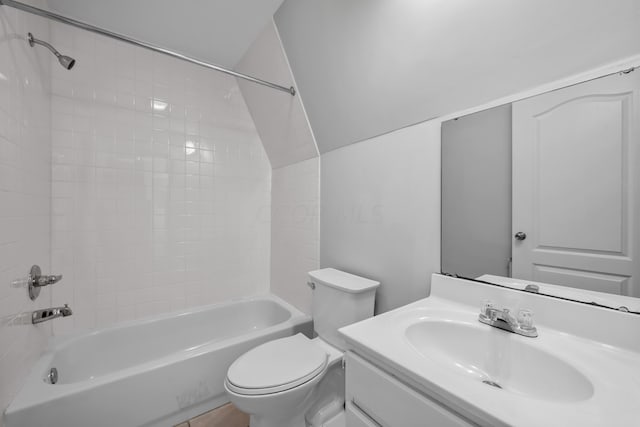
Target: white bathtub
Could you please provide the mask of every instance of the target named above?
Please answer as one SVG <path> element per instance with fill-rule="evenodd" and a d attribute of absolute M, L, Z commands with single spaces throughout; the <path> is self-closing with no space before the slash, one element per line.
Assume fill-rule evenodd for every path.
<path fill-rule="evenodd" d="M 311 334 L 311 318 L 275 296 L 265 296 L 210 306 L 134 322 L 67 339 L 52 345 L 36 364 L 20 392 L 4 413 L 6 427 L 91 427 L 170 426 L 228 402 L 224 391 L 223 382 L 229 365 L 241 354 L 261 343 L 300 332 Z M 45 377 L 52 367 L 57 368 L 59 377 L 57 384 L 47 384 Z"/>

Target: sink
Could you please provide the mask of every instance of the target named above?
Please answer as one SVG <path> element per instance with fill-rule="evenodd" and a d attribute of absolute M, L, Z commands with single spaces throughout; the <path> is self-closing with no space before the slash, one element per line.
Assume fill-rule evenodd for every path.
<path fill-rule="evenodd" d="M 423 356 L 459 375 L 467 377 L 471 381 L 477 381 L 504 391 L 527 396 L 532 398 L 556 402 L 574 402 L 586 400 L 593 396 L 594 388 L 591 382 L 568 362 L 549 352 L 536 348 L 536 339 L 523 337 L 479 323 L 454 320 L 433 319 L 420 321 L 409 325 L 405 330 L 405 336 L 413 348 Z"/>
<path fill-rule="evenodd" d="M 638 425 L 640 393 L 640 316 L 443 275 L 433 274 L 429 297 L 340 329 L 340 333 L 353 353 L 370 361 L 431 400 L 435 400 L 479 426 L 517 426 L 521 427 L 558 426 L 600 427 L 604 425 Z M 512 314 L 526 309 L 535 314 L 534 324 L 539 334 L 536 338 L 518 335 L 479 322 L 479 314 L 487 300 L 493 301 L 497 309 L 509 308 Z"/>

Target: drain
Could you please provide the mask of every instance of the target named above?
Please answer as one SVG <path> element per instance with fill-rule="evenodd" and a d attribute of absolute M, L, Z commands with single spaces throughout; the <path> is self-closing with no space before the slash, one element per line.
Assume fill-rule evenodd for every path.
<path fill-rule="evenodd" d="M 58 372 L 56 368 L 54 367 L 52 367 L 47 375 L 47 379 L 50 384 L 56 384 L 58 380 Z"/>
<path fill-rule="evenodd" d="M 502 386 L 495 382 L 490 380 L 482 380 L 483 383 L 496 388 L 501 389 L 502 389 Z"/>

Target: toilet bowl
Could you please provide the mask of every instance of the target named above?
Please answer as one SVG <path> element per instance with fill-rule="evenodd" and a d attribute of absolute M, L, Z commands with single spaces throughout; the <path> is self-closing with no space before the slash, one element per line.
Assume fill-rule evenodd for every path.
<path fill-rule="evenodd" d="M 325 377 L 327 373 L 337 365 L 340 369 L 343 353 L 318 338 L 312 340 L 301 334 L 293 336 L 272 341 L 257 347 L 238 358 L 229 369 L 225 383 L 225 388 L 232 402 L 241 410 L 251 415 L 251 427 L 305 427 L 305 414 L 314 401 L 317 386 Z M 344 394 L 336 389 L 334 399 L 344 399 Z"/>
<path fill-rule="evenodd" d="M 338 328 L 372 316 L 377 282 L 333 269 L 323 269 L 308 273 L 313 291 L 313 306 L 314 328 L 319 337 L 312 339 L 300 334 L 272 341 L 258 346 L 239 357 L 229 368 L 225 382 L 225 389 L 231 401 L 241 410 L 250 414 L 250 427 L 304 427 L 308 425 L 314 427 L 328 426 L 328 422 L 339 418 L 344 410 L 344 375 L 341 361 L 344 355 L 345 344 L 337 333 Z"/>

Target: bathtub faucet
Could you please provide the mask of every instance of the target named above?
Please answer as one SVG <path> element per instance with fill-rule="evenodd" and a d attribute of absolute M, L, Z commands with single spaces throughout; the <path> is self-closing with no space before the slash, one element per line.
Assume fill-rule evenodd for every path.
<path fill-rule="evenodd" d="M 64 307 L 50 308 L 45 309 L 37 310 L 32 313 L 32 323 L 37 324 L 60 317 L 66 317 L 72 315 L 72 311 L 66 303 Z"/>

